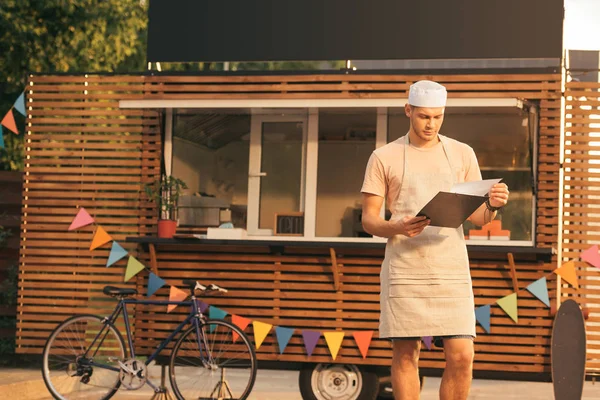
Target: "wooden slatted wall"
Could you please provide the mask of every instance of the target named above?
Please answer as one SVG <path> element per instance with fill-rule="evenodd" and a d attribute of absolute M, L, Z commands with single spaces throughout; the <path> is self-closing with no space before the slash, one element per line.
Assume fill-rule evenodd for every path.
<path fill-rule="evenodd" d="M 110 110 L 132 124 L 120 129 L 133 131 L 140 146 L 152 146 L 152 158 L 158 154 L 155 113 L 149 112 L 116 110 L 116 99 L 353 98 L 383 98 L 406 97 L 410 83 L 422 79 L 432 79 L 447 85 L 450 97 L 488 98 L 493 97 L 522 98 L 540 102 L 542 126 L 539 137 L 537 240 L 539 247 L 555 247 L 557 239 L 558 199 L 558 155 L 557 134 L 560 130 L 560 74 L 414 76 L 410 75 L 343 75 L 229 76 L 189 76 L 97 77 L 83 89 L 84 78 L 61 82 L 62 77 L 38 77 L 35 85 L 43 85 L 44 91 L 33 92 L 34 106 L 39 101 L 50 102 L 51 111 L 80 106 L 79 118 L 66 114 L 54 125 L 42 114 L 32 115 L 33 135 L 40 143 L 60 134 L 59 140 L 65 140 L 72 135 L 102 134 L 102 128 L 94 127 L 73 131 L 53 131 L 57 124 L 63 128 L 72 121 L 82 123 L 78 118 L 119 120 L 101 115 L 104 110 Z M 252 257 L 242 254 L 223 254 L 223 249 L 212 249 L 206 254 L 179 252 L 159 253 L 159 273 L 172 284 L 185 277 L 196 277 L 234 287 L 239 297 L 217 299 L 215 304 L 243 315 L 282 325 L 313 326 L 317 329 L 364 327 L 375 330 L 378 301 L 378 271 L 382 255 L 367 254 L 363 251 L 340 253 L 343 293 L 331 292 L 328 270 L 331 261 L 326 253 L 304 254 L 300 250 L 280 256 L 269 254 L 266 249 L 254 249 Z M 549 371 L 549 344 L 551 317 L 531 296 L 520 291 L 520 324 L 515 324 L 497 307 L 493 307 L 492 320 L 495 332 L 479 337 L 477 368 L 484 370 L 543 372 Z M 97 264 L 107 256 L 101 252 L 94 259 L 86 248 L 89 235 L 65 232 L 75 204 L 85 204 L 71 199 L 63 207 L 59 220 L 47 226 L 38 223 L 38 230 L 24 232 L 24 240 L 34 240 L 38 246 L 49 246 L 48 232 L 60 234 L 73 249 L 61 255 L 53 246 L 53 263 L 60 264 L 63 272 L 73 271 L 65 261 L 77 260 L 74 266 L 89 265 L 90 260 L 99 267 L 89 267 L 101 278 L 86 280 L 86 289 L 101 287 L 109 272 Z M 64 299 L 50 307 L 40 308 L 35 301 L 36 296 L 56 295 L 47 289 L 55 277 L 40 272 L 40 268 L 53 268 L 47 260 L 40 260 L 27 246 L 22 251 L 22 316 L 19 327 L 25 333 L 40 312 L 56 315 L 76 310 L 74 300 Z M 505 261 L 472 264 L 477 305 L 489 304 L 513 291 Z M 136 209 L 140 197 L 132 198 L 127 201 L 112 203 L 112 214 L 104 213 L 102 221 L 125 233 L 126 229 L 117 224 L 134 220 L 138 211 L 140 219 L 130 229 L 131 234 L 146 234 L 139 224 L 152 221 L 153 216 Z M 137 316 L 138 347 L 148 349 L 172 326 L 175 316 L 153 313 Z M 345 338 L 342 359 L 349 357 L 355 362 L 377 363 L 389 356 L 388 343 L 383 341 L 374 342 L 372 358 L 362 362 L 350 336 Z M 70 166 L 57 163 L 59 169 L 50 169 L 45 148 L 31 154 L 37 169 L 27 168 L 30 174 L 82 174 Z M 553 264 L 524 263 L 516 266 L 521 288 L 556 268 Z M 46 221 L 56 201 L 38 199 L 37 209 L 24 209 L 23 222 Z M 132 174 L 113 175 L 114 183 L 129 180 L 138 189 L 147 171 L 143 165 L 128 170 Z M 424 366 L 437 367 L 441 365 L 441 353 L 433 351 L 424 358 Z M 39 351 L 40 340 L 21 335 L 18 339 L 33 352 Z M 271 336 L 259 353 L 268 360 L 275 353 Z M 290 360 L 302 359 L 297 336 L 291 343 Z M 87 146 L 80 146 L 74 156 L 88 161 L 89 151 L 99 151 Z M 69 199 L 92 190 L 84 186 L 68 188 Z M 315 357 L 307 361 L 326 361 L 326 349 L 322 342 Z M 328 301 L 322 304 L 311 302 L 316 291 Z M 76 305 L 84 309 L 89 296 L 85 291 Z M 71 155 L 70 141 L 55 145 Z M 100 103 L 100 108 L 85 108 L 84 101 Z M 138 280 L 140 292 L 144 293 L 145 277 Z M 117 282 L 123 273 L 115 270 L 112 278 Z M 157 158 L 142 161 L 157 167 Z M 35 295 L 34 280 L 43 293 Z M 166 289 L 160 289 L 157 297 L 166 296 Z M 349 321 L 340 326 L 342 313 Z M 87 205 L 96 204 L 87 194 Z M 89 168 L 82 161 L 78 168 Z M 265 283 L 267 290 L 257 290 Z M 327 316 L 325 324 L 317 322 Z"/>
<path fill-rule="evenodd" d="M 126 76 L 31 76 L 27 94 L 28 120 L 31 124 L 26 135 L 26 162 L 23 197 L 17 337 L 17 353 L 40 353 L 46 339 L 57 323 L 73 313 L 100 313 L 112 306 L 100 292 L 105 284 L 123 284 L 123 266 L 105 268 L 110 246 L 105 246 L 92 252 L 89 249 L 95 225 L 75 231 L 67 231 L 80 206 L 84 207 L 115 240 L 122 241 L 127 235 L 143 235 L 154 228 L 156 218 L 153 211 L 140 208 L 141 187 L 159 172 L 161 151 L 159 120 L 155 111 L 120 110 L 117 99 L 139 97 L 143 89 L 143 78 Z"/>
<path fill-rule="evenodd" d="M 574 82 L 566 83 L 565 104 L 565 138 L 564 180 L 563 239 L 562 247 L 565 260 L 575 260 L 580 288 L 576 291 L 569 285 L 563 285 L 561 292 L 563 296 L 573 298 L 583 307 L 589 309 L 589 317 L 586 324 L 588 342 L 587 363 L 586 368 L 588 373 L 600 374 L 600 269 L 591 267 L 580 259 L 580 252 L 600 243 L 600 83 Z"/>

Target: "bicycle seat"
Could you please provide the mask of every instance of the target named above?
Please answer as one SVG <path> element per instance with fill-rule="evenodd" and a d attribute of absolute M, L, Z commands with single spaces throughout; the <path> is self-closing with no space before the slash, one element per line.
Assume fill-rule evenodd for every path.
<path fill-rule="evenodd" d="M 111 286 L 105 286 L 103 290 L 103 294 L 110 296 L 126 296 L 135 295 L 137 294 L 137 290 L 132 288 L 122 288 Z"/>

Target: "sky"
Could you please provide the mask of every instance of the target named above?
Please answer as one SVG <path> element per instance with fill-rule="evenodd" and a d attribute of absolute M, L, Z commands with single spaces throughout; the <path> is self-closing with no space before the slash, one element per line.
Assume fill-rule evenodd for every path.
<path fill-rule="evenodd" d="M 565 48 L 571 50 L 600 50 L 600 0 L 565 0 L 564 43 Z"/>

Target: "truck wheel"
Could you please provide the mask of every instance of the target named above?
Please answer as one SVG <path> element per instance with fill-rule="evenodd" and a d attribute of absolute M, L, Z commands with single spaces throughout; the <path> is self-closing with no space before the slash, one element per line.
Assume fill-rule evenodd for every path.
<path fill-rule="evenodd" d="M 317 364 L 313 366 L 307 366 L 300 371 L 299 378 L 299 387 L 303 400 L 376 400 L 379 390 L 379 383 L 377 375 L 372 372 L 360 369 L 356 365 L 348 364 Z"/>

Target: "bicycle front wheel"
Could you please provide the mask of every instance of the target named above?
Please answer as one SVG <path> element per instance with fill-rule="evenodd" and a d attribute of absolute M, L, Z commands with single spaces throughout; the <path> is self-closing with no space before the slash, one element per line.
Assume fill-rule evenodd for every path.
<path fill-rule="evenodd" d="M 174 347 L 170 361 L 170 380 L 173 391 L 179 400 L 190 399 L 229 399 L 246 400 L 255 382 L 257 367 L 255 351 L 247 336 L 235 325 L 223 320 L 209 320 L 198 328 L 201 332 L 198 338 L 197 329 L 193 326 L 184 333 Z"/>
<path fill-rule="evenodd" d="M 122 337 L 113 325 L 94 315 L 79 315 L 70 318 L 63 322 L 52 332 L 44 348 L 43 355 L 42 375 L 47 388 L 55 399 L 108 399 L 113 396 L 120 386 L 119 372 L 120 368 L 118 362 L 125 359 L 126 354 L 124 341 Z"/>

